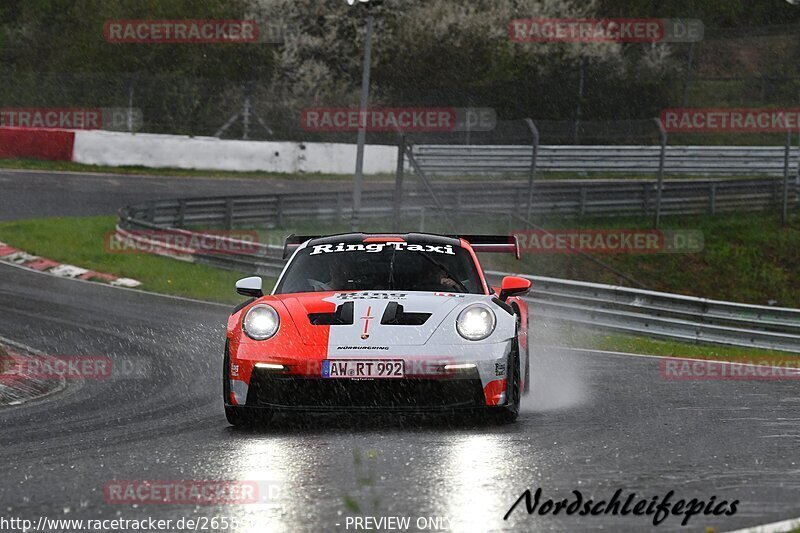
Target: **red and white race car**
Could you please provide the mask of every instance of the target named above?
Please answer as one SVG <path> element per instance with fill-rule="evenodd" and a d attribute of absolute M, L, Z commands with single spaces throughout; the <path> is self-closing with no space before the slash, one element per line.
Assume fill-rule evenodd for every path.
<path fill-rule="evenodd" d="M 324 237 L 289 237 L 284 253 L 291 256 L 271 294 L 264 296 L 259 276 L 237 281 L 237 292 L 252 298 L 238 307 L 228 319 L 224 369 L 224 402 L 227 420 L 235 426 L 267 421 L 276 411 L 399 411 L 403 412 L 479 410 L 507 423 L 517 418 L 521 396 L 529 387 L 530 366 L 527 345 L 527 304 L 518 297 L 530 290 L 530 280 L 517 277 L 505 277 L 499 290 L 489 287 L 475 252 L 520 252 L 514 236 L 445 236 L 412 233 L 387 235 L 357 233 Z"/>

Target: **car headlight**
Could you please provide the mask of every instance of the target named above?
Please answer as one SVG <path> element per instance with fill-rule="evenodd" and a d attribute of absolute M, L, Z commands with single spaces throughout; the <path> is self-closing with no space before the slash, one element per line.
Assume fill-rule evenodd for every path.
<path fill-rule="evenodd" d="M 278 330 L 280 323 L 280 317 L 273 307 L 263 304 L 252 307 L 247 313 L 243 322 L 243 330 L 249 337 L 255 340 L 265 340 L 275 335 Z"/>
<path fill-rule="evenodd" d="M 459 315 L 456 322 L 456 327 L 458 332 L 463 338 L 473 341 L 483 340 L 492 334 L 496 325 L 496 317 L 493 311 L 488 307 L 482 304 L 474 304 L 464 309 Z"/>

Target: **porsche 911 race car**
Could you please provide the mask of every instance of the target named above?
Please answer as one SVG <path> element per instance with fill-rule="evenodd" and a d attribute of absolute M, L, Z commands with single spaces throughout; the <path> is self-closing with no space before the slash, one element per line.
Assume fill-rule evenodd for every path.
<path fill-rule="evenodd" d="M 235 309 L 228 321 L 223 375 L 224 402 L 227 419 L 234 426 L 266 422 L 277 411 L 351 411 L 370 412 L 481 411 L 505 423 L 517 419 L 521 397 L 529 388 L 530 367 L 527 346 L 527 305 L 520 297 L 530 289 L 531 281 L 518 277 L 505 277 L 499 289 L 489 287 L 475 252 L 520 253 L 514 236 L 443 236 L 427 234 L 367 234 L 355 233 L 324 237 L 288 237 L 283 256 L 291 256 L 270 295 L 263 295 L 261 277 L 244 278 L 235 284 L 238 293 L 252 298 Z"/>

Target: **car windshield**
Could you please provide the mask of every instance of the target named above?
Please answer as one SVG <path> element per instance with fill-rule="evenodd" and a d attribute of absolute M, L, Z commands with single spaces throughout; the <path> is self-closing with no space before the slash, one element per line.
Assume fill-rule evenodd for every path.
<path fill-rule="evenodd" d="M 276 294 L 349 290 L 391 290 L 451 292 L 483 294 L 483 287 L 474 262 L 468 251 L 458 246 L 418 245 L 403 243 L 336 243 L 306 247 L 298 252 L 287 269 L 276 289 Z"/>

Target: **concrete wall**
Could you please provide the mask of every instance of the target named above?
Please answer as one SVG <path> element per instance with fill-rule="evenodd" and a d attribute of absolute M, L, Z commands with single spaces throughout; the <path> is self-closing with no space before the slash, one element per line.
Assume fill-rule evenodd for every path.
<path fill-rule="evenodd" d="M 73 161 L 86 164 L 116 166 L 141 166 L 155 168 L 170 168 L 297 173 L 322 173 L 349 174 L 355 171 L 356 146 L 352 144 L 330 143 L 308 143 L 222 140 L 211 137 L 197 137 L 151 134 L 133 134 L 93 130 L 75 132 Z M 365 153 L 365 174 L 394 173 L 396 166 L 397 148 L 391 146 L 367 145 Z"/>

